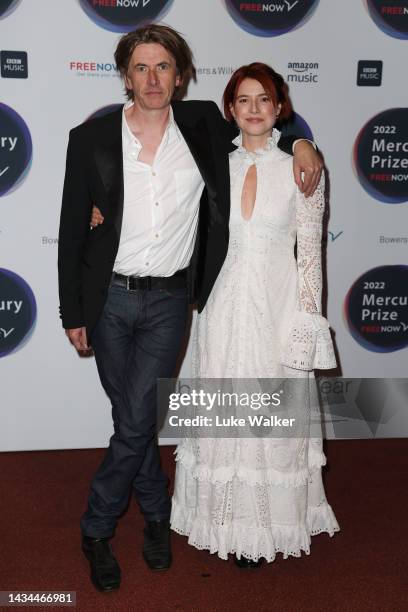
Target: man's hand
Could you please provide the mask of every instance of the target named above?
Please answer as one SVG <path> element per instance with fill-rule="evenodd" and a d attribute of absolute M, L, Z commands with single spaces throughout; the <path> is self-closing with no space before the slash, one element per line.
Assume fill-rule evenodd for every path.
<path fill-rule="evenodd" d="M 79 352 L 90 351 L 90 348 L 87 343 L 86 330 L 85 326 L 78 328 L 66 329 L 65 332 L 70 341 Z"/>
<path fill-rule="evenodd" d="M 90 224 L 91 231 L 93 229 L 104 222 L 104 218 L 101 212 L 98 207 L 94 205 L 92 209 L 92 214 Z"/>
<path fill-rule="evenodd" d="M 295 144 L 293 164 L 294 175 L 295 181 L 301 192 L 304 193 L 305 197 L 311 197 L 318 186 L 323 168 L 323 163 L 321 157 L 315 150 L 312 144 L 304 139 Z M 304 173 L 304 177 L 302 181 L 302 171 Z"/>

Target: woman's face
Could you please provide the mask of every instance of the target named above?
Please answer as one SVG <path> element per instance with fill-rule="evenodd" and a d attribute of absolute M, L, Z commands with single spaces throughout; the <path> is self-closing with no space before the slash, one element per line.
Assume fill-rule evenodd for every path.
<path fill-rule="evenodd" d="M 275 107 L 273 101 L 260 82 L 251 78 L 245 78 L 238 87 L 235 98 L 234 103 L 230 105 L 230 110 L 237 124 L 244 134 L 252 136 L 269 136 L 275 124 L 281 108 L 280 104 Z"/>

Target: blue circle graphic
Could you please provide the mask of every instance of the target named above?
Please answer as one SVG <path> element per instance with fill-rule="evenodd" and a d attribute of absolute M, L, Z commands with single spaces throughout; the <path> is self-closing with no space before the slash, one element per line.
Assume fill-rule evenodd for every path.
<path fill-rule="evenodd" d="M 149 23 L 162 19 L 171 7 L 173 0 L 108 0 L 104 1 L 96 0 L 78 0 L 81 7 L 91 20 L 97 25 L 107 30 L 115 32 L 129 32 Z"/>
<path fill-rule="evenodd" d="M 405 348 L 408 344 L 408 265 L 386 265 L 369 270 L 359 277 L 352 285 L 346 297 L 344 304 L 344 315 L 347 326 L 353 338 L 364 348 L 371 351 L 381 353 L 393 352 Z"/>
<path fill-rule="evenodd" d="M 312 15 L 317 7 L 319 0 L 275 0 L 272 2 L 243 2 L 239 0 L 223 0 L 228 12 L 237 25 L 249 33 L 257 36 L 270 37 L 278 36 L 289 32 L 302 26 Z"/>
<path fill-rule="evenodd" d="M 0 197 L 14 190 L 23 180 L 27 174 L 31 165 L 32 151 L 32 142 L 29 130 L 24 120 L 17 112 L 7 105 L 0 102 Z"/>
<path fill-rule="evenodd" d="M 408 38 L 408 4 L 407 0 L 376 0 L 365 0 L 366 5 L 369 13 L 376 25 L 387 35 L 403 40 Z"/>
<path fill-rule="evenodd" d="M 36 301 L 32 290 L 28 284 L 22 277 L 11 271 L 6 269 L 0 268 L 0 357 L 3 357 L 22 347 L 27 342 L 30 337 L 35 325 L 37 310 Z"/>

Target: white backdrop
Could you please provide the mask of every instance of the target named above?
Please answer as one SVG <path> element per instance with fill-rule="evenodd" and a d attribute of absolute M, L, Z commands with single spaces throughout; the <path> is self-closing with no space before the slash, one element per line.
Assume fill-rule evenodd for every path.
<path fill-rule="evenodd" d="M 57 234 L 68 131 L 99 108 L 124 101 L 121 82 L 112 69 L 113 53 L 120 33 L 101 28 L 84 11 L 78 0 L 21 0 L 10 13 L 0 19 L 0 50 L 28 52 L 28 78 L 0 78 L 0 101 L 22 116 L 31 134 L 33 150 L 31 166 L 20 184 L 0 197 L 0 267 L 21 276 L 34 292 L 38 312 L 30 337 L 0 359 L 1 401 L 0 450 L 97 447 L 106 445 L 111 428 L 109 403 L 100 386 L 93 358 L 79 358 L 66 339 L 58 317 L 57 272 Z M 199 74 L 197 83 L 190 86 L 188 98 L 212 99 L 219 103 L 231 69 L 254 60 L 267 62 L 284 75 L 313 74 L 316 82 L 290 82 L 290 90 L 295 109 L 307 122 L 324 155 L 330 174 L 330 218 L 328 226 L 327 263 L 328 291 L 327 313 L 334 333 L 344 376 L 397 378 L 406 376 L 408 360 L 404 333 L 398 331 L 401 347 L 396 350 L 374 350 L 367 348 L 350 333 L 343 307 L 348 290 L 361 275 L 376 267 L 407 264 L 407 203 L 386 204 L 367 192 L 358 180 L 352 161 L 353 145 L 360 130 L 374 115 L 395 107 L 407 107 L 406 66 L 406 41 L 384 32 L 373 20 L 363 0 L 320 0 L 310 18 L 300 27 L 280 36 L 258 36 L 244 30 L 232 19 L 222 0 L 174 0 L 163 20 L 183 33 L 193 49 Z M 383 79 L 381 87 L 356 86 L 358 60 L 383 60 Z M 394 416 L 380 426 L 377 436 L 408 436 L 408 418 L 402 398 Z M 5 318 L 9 296 L 0 282 L 0 349 L 10 328 Z M 8 145 L 7 125 L 0 125 L 0 144 Z M 316 63 L 314 69 L 287 68 L 292 63 Z M 372 436 L 371 430 L 359 423 L 354 434 Z M 182 375 L 189 375 L 189 352 L 182 367 Z M 104 65 L 96 69 L 77 65 L 86 62 Z M 6 164 L 0 165 L 0 178 L 7 178 Z M 408 284 L 399 287 L 399 296 L 407 294 Z M 276 0 L 267 6 L 287 5 L 294 4 Z M 406 5 L 396 0 L 383 5 Z"/>

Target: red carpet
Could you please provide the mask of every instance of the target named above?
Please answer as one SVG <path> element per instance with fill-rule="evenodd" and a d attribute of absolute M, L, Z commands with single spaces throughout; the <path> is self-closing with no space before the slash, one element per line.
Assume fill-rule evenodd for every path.
<path fill-rule="evenodd" d="M 87 563 L 80 551 L 79 518 L 84 508 L 90 479 L 102 457 L 104 450 L 4 453 L 1 457 L 0 505 L 1 509 L 0 590 L 72 590 L 77 592 L 77 610 L 88 612 L 95 610 L 186 611 L 190 612 L 265 611 L 400 611 L 408 609 L 408 574 L 407 570 L 408 526 L 408 439 L 395 440 L 329 441 L 326 446 L 329 468 L 325 475 L 326 492 L 342 530 L 331 539 L 326 533 L 313 537 L 311 555 L 283 560 L 279 554 L 275 562 L 248 573 L 204 551 L 198 551 L 187 544 L 186 538 L 173 533 L 173 566 L 168 572 L 152 573 L 144 564 L 141 555 L 143 521 L 134 501 L 120 523 L 113 545 L 122 569 L 122 586 L 118 592 L 100 595 L 89 582 Z M 164 466 L 170 475 L 174 474 L 173 447 L 161 447 Z"/>

